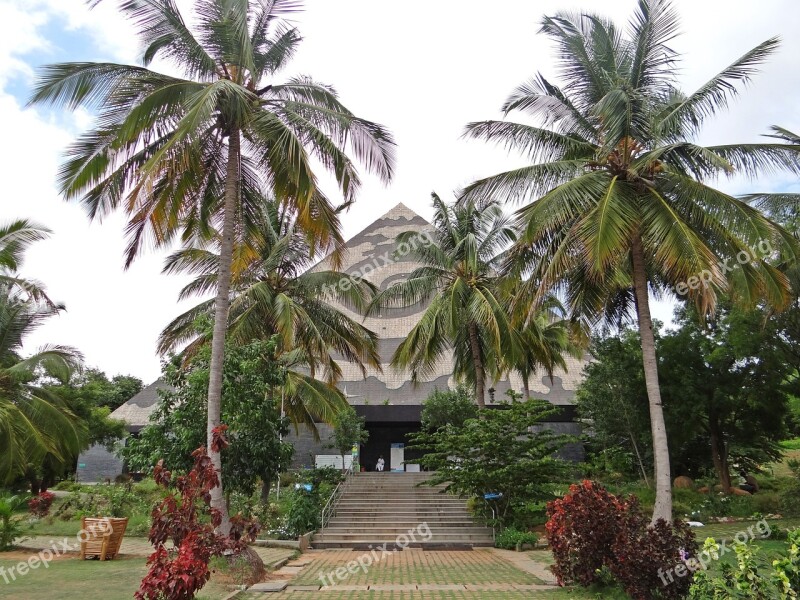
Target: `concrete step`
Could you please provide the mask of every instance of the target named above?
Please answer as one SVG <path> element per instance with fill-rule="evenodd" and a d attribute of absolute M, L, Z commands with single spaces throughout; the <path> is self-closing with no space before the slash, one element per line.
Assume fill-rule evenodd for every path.
<path fill-rule="evenodd" d="M 314 536 L 311 544 L 317 548 L 330 548 L 343 547 L 358 548 L 387 543 L 391 546 L 409 536 L 409 532 L 417 532 L 421 523 L 426 523 L 431 533 L 430 539 L 424 542 L 418 534 L 416 542 L 410 541 L 411 546 L 430 548 L 470 548 L 474 546 L 492 546 L 492 529 L 477 525 L 467 511 L 465 499 L 444 494 L 444 486 L 419 486 L 432 475 L 425 473 L 406 474 L 382 473 L 359 473 L 353 477 L 336 505 L 335 515 L 326 522 L 326 527 Z"/>
<path fill-rule="evenodd" d="M 352 524 L 354 525 L 367 524 L 371 526 L 390 525 L 402 526 L 407 524 L 415 526 L 421 522 L 416 518 L 407 517 L 405 518 L 363 518 L 349 518 L 338 515 L 327 521 L 331 526 L 338 524 Z M 434 518 L 427 521 L 432 527 L 435 522 L 436 525 L 467 526 L 472 526 L 474 523 L 468 516 L 443 518 L 433 515 Z"/>
<path fill-rule="evenodd" d="M 345 492 L 347 496 L 364 497 L 378 497 L 388 492 L 398 496 L 410 496 L 424 498 L 449 498 L 464 501 L 463 499 L 437 491 L 429 490 L 410 490 L 403 488 L 402 489 L 392 490 L 371 489 L 367 490 L 355 490 L 349 489 Z"/>
<path fill-rule="evenodd" d="M 315 548 L 319 542 L 331 542 L 335 541 L 340 544 L 348 542 L 352 544 L 369 542 L 381 544 L 385 542 L 392 544 L 397 543 L 400 536 L 400 542 L 408 541 L 409 545 L 418 544 L 424 542 L 435 542 L 462 543 L 493 542 L 491 533 L 468 533 L 456 534 L 450 533 L 434 534 L 423 539 L 418 535 L 416 542 L 410 539 L 407 534 L 372 532 L 366 533 L 361 532 L 357 533 L 343 533 L 321 534 L 315 535 L 311 543 Z"/>
<path fill-rule="evenodd" d="M 312 547 L 316 549 L 333 549 L 342 548 L 367 551 L 380 547 L 385 543 L 390 550 L 394 547 L 395 540 L 340 540 L 331 538 L 326 540 L 312 540 Z M 484 547 L 491 547 L 495 544 L 490 540 L 474 540 L 470 541 L 452 540 L 446 540 L 413 542 L 409 543 L 407 547 L 416 548 L 432 551 L 439 550 L 443 551 L 450 550 L 469 550 L 473 548 Z"/>
<path fill-rule="evenodd" d="M 395 537 L 399 535 L 417 531 L 418 526 L 399 526 L 395 527 L 391 526 L 371 527 L 345 526 L 326 526 L 323 531 L 323 535 L 353 535 L 357 534 L 363 537 L 375 536 L 380 537 Z M 486 535 L 488 530 L 484 527 L 473 526 L 459 527 L 449 527 L 433 526 L 429 524 L 429 529 L 433 536 L 438 536 L 451 535 L 455 536 L 468 535 Z"/>

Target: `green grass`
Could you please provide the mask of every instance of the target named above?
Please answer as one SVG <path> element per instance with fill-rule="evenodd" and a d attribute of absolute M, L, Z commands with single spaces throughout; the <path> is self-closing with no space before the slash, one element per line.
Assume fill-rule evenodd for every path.
<path fill-rule="evenodd" d="M 800 437 L 780 442 L 781 447 L 786 450 L 800 450 Z"/>
<path fill-rule="evenodd" d="M 701 528 L 696 528 L 693 530 L 700 545 L 708 537 L 714 537 L 718 542 L 722 540 L 732 540 L 737 533 L 742 531 L 746 532 L 748 528 L 755 525 L 757 521 L 739 521 L 741 522 L 723 523 L 714 523 Z M 777 526 L 783 529 L 792 529 L 800 526 L 800 518 L 786 518 L 788 519 L 772 520 L 768 521 L 770 527 Z"/>
<path fill-rule="evenodd" d="M 31 524 L 23 522 L 21 526 L 23 535 L 32 536 L 47 536 L 70 537 L 75 537 L 81 528 L 80 520 L 75 520 L 65 521 L 58 519 L 54 519 L 46 518 Z"/>
<path fill-rule="evenodd" d="M 138 557 L 122 557 L 112 561 L 80 560 L 75 554 L 64 558 L 59 558 L 52 561 L 47 568 L 41 566 L 12 581 L 10 577 L 7 584 L 0 575 L 0 598 L 32 600 L 50 600 L 54 598 L 89 600 L 130 600 L 146 571 L 145 559 Z M 216 584 L 213 579 L 202 589 L 198 596 L 198 600 L 218 600 L 229 593 L 227 587 Z M 0 553 L 0 568 L 6 568 L 6 574 L 11 567 L 16 567 L 24 555 L 15 551 L 13 560 L 9 560 Z"/>

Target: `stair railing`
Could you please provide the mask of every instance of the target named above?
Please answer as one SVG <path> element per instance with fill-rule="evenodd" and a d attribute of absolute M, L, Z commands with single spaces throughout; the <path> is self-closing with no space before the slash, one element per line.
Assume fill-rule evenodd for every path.
<path fill-rule="evenodd" d="M 322 510 L 320 524 L 320 538 L 324 540 L 324 531 L 326 522 L 330 522 L 330 519 L 334 517 L 336 513 L 336 508 L 339 500 L 346 490 L 352 480 L 353 472 L 354 474 L 352 462 L 346 472 L 343 480 L 339 482 L 327 501 Z"/>

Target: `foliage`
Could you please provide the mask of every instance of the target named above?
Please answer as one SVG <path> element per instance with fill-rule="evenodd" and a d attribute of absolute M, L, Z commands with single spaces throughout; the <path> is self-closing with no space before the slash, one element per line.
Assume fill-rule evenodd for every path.
<path fill-rule="evenodd" d="M 227 339 L 231 345 L 240 346 L 258 340 L 275 339 L 274 357 L 286 368 L 286 380 L 283 386 L 287 414 L 292 421 L 314 427 L 315 422 L 331 422 L 337 412 L 347 406 L 344 396 L 333 384 L 341 377 L 341 368 L 333 358 L 334 354 L 345 358 L 364 372 L 367 367 L 380 368 L 380 360 L 376 347 L 376 335 L 340 309 L 341 303 L 359 312 L 364 310 L 374 290 L 374 285 L 341 272 L 309 268 L 315 263 L 307 237 L 273 200 L 266 199 L 253 218 L 256 230 L 252 232 L 251 248 L 237 248 L 236 265 L 231 284 L 231 304 Z M 204 296 L 214 288 L 219 264 L 217 239 L 210 244 L 198 240 L 192 247 L 179 250 L 168 258 L 165 269 L 166 273 L 189 274 L 195 276 L 182 290 L 181 297 Z M 210 339 L 211 328 L 197 329 L 198 319 L 213 322 L 214 300 L 210 298 L 193 307 L 172 321 L 159 336 L 159 352 L 164 353 L 188 344 L 182 353 L 184 358 L 191 357 Z"/>
<path fill-rule="evenodd" d="M 26 221 L 17 221 L 0 227 L 0 483 L 34 473 L 48 463 L 52 470 L 61 469 L 75 458 L 87 442 L 86 426 L 75 415 L 61 397 L 47 390 L 41 383 L 43 377 L 65 382 L 80 367 L 81 355 L 73 348 L 57 345 L 46 345 L 30 356 L 23 358 L 22 349 L 27 337 L 47 320 L 65 309 L 49 299 L 41 285 L 21 278 L 17 271 L 23 261 L 25 251 L 32 243 L 47 238 L 49 231 Z"/>
<path fill-rule="evenodd" d="M 546 526 L 546 535 L 555 559 L 553 571 L 561 585 L 576 583 L 587 587 L 597 581 L 599 569 L 613 560 L 612 546 L 619 531 L 618 525 L 620 517 L 626 508 L 626 502 L 611 494 L 598 484 L 586 480 L 579 484 L 571 485 L 569 491 L 563 498 L 550 501 L 547 508 L 549 519 Z"/>
<path fill-rule="evenodd" d="M 42 492 L 31 498 L 28 502 L 29 511 L 33 516 L 41 518 L 48 515 L 53 502 L 55 498 L 55 494 L 45 491 L 47 492 Z"/>
<path fill-rule="evenodd" d="M 108 419 L 110 413 L 141 391 L 143 385 L 141 379 L 128 375 L 117 375 L 109 379 L 103 371 L 93 368 L 87 368 L 79 372 L 74 373 L 67 383 L 50 383 L 45 387 L 50 391 L 62 397 L 76 415 L 87 423 L 89 444 L 102 444 L 110 446 L 125 435 L 124 423 Z"/>
<path fill-rule="evenodd" d="M 800 590 L 800 528 L 789 532 L 786 554 L 772 561 L 771 565 L 759 555 L 759 549 L 750 540 L 745 543 L 736 541 L 732 544 L 736 554 L 736 566 L 722 562 L 718 575 L 705 570 L 698 571 L 689 590 L 689 599 L 704 600 L 715 598 L 745 598 L 755 600 L 767 600 L 796 598 Z M 708 538 L 703 545 L 703 553 L 716 561 L 720 556 L 720 545 L 712 538 Z"/>
<path fill-rule="evenodd" d="M 800 382 L 794 376 L 799 363 L 786 348 L 787 332 L 765 309 L 746 310 L 721 301 L 713 318 L 703 319 L 689 306 L 676 310 L 676 328 L 656 337 L 662 396 L 673 471 L 695 477 L 715 471 L 720 485 L 730 485 L 732 467 L 753 472 L 782 455 L 778 441 L 786 435 L 787 400 Z M 591 433 L 587 440 L 596 465 L 622 470 L 624 475 L 645 478 L 652 469 L 652 447 L 648 440 L 650 426 L 638 334 L 628 329 L 616 335 L 594 338 L 591 348 L 594 361 L 585 368 L 585 377 L 576 394 L 579 414 L 590 423 Z"/>
<path fill-rule="evenodd" d="M 24 504 L 25 500 L 24 496 L 10 495 L 0 493 L 0 551 L 5 551 L 11 549 L 13 541 L 21 532 L 18 521 L 14 516 L 15 512 L 21 508 Z"/>
<path fill-rule="evenodd" d="M 650 439 L 650 427 L 640 341 L 637 333 L 625 329 L 618 336 L 594 337 L 589 349 L 593 360 L 584 367 L 584 377 L 576 392 L 577 415 L 588 424 L 586 441 L 588 454 L 593 465 L 604 474 L 618 472 L 628 477 L 637 475 L 647 480 L 647 473 L 652 472 L 652 445 Z"/>
<path fill-rule="evenodd" d="M 430 374 L 445 353 L 453 353 L 453 376 L 474 388 L 476 401 L 482 408 L 485 403 L 484 390 L 486 377 L 499 378 L 504 364 L 503 356 L 512 354 L 513 339 L 507 307 L 501 297 L 497 256 L 516 236 L 500 206 L 491 202 L 481 206 L 474 202 L 449 206 L 433 193 L 434 217 L 432 221 L 435 230 L 423 241 L 417 232 L 407 232 L 398 236 L 397 243 L 406 244 L 412 249 L 408 256 L 424 264 L 414 270 L 407 279 L 380 292 L 373 301 L 372 308 L 413 305 L 422 302 L 428 304 L 423 315 L 394 353 L 391 365 L 409 370 L 413 382 Z"/>
<path fill-rule="evenodd" d="M 781 509 L 786 515 L 800 516 L 800 461 L 794 460 L 789 460 L 788 465 L 793 476 L 790 485 L 785 488 L 781 493 Z"/>
<path fill-rule="evenodd" d="M 677 520 L 671 525 L 660 519 L 651 526 L 634 497 L 623 499 L 611 494 L 598 484 L 586 480 L 579 484 L 572 485 L 568 494 L 548 504 L 549 521 L 546 526 L 547 537 L 555 559 L 553 571 L 562 585 L 574 583 L 586 586 L 602 582 L 603 572 L 609 572 L 631 597 L 637 600 L 648 600 L 652 598 L 684 598 L 690 582 L 688 578 L 679 579 L 668 587 L 662 586 L 659 575 L 683 561 L 685 557 L 695 556 L 696 546 L 692 532 L 686 524 Z"/>
<path fill-rule="evenodd" d="M 782 453 L 778 442 L 786 436 L 785 422 L 788 414 L 788 393 L 797 393 L 800 382 L 794 376 L 800 363 L 791 359 L 784 350 L 782 333 L 766 309 L 746 310 L 721 301 L 713 318 L 701 319 L 692 308 L 676 311 L 677 330 L 666 333 L 659 344 L 665 408 L 670 415 L 669 421 L 685 443 L 683 449 L 677 449 L 679 460 L 686 462 L 697 460 L 702 466 L 714 469 L 725 491 L 731 486 L 731 468 L 735 466 L 740 470 L 755 471 L 763 464 L 779 459 Z"/>
<path fill-rule="evenodd" d="M 759 174 L 778 170 L 800 173 L 799 145 L 770 142 L 700 146 L 694 142 L 704 123 L 722 111 L 780 45 L 774 37 L 754 47 L 691 94 L 684 94 L 679 87 L 680 60 L 673 41 L 680 27 L 677 12 L 669 0 L 640 0 L 626 29 L 599 15 L 561 12 L 542 18 L 541 29 L 557 46 L 559 85 L 538 74 L 515 89 L 501 108 L 506 118 L 512 113 L 534 120 L 532 125 L 507 118 L 469 123 L 464 135 L 519 151 L 526 165 L 475 181 L 463 190 L 460 203 L 495 201 L 524 204 L 517 212 L 518 239 L 508 253 L 507 267 L 530 276 L 517 290 L 520 301 L 543 300 L 556 289 L 566 303 L 572 318 L 593 323 L 604 320 L 615 325 L 634 318 L 639 324 L 653 433 L 657 498 L 653 517 L 671 519 L 671 477 L 648 293 L 674 293 L 694 302 L 702 314 L 713 314 L 719 294 L 729 292 L 735 300 L 751 307 L 761 301 L 780 309 L 791 302 L 789 280 L 773 265 L 793 261 L 800 251 L 797 239 L 753 206 L 712 186 L 716 178 L 733 174 L 756 179 Z M 742 254 L 751 258 L 731 270 L 724 268 Z"/>
<path fill-rule="evenodd" d="M 222 416 L 229 428 L 229 447 L 223 458 L 223 471 L 231 490 L 251 495 L 260 480 L 268 487 L 280 470 L 285 470 L 290 465 L 292 445 L 280 441 L 279 434 L 287 425 L 280 417 L 280 390 L 284 380 L 284 371 L 273 358 L 275 342 L 256 341 L 241 347 L 229 347 L 225 357 L 222 399 Z M 166 363 L 163 376 L 173 387 L 172 391 L 162 392 L 161 403 L 151 418 L 151 424 L 144 428 L 138 439 L 131 439 L 126 448 L 121 451 L 131 469 L 145 471 L 160 458 L 182 471 L 188 470 L 192 464 L 185 459 L 206 437 L 204 413 L 208 386 L 210 349 L 206 346 L 201 349 L 184 369 L 174 363 Z"/>
<path fill-rule="evenodd" d="M 412 447 L 426 452 L 418 461 L 426 468 L 435 472 L 425 484 L 434 485 L 445 483 L 448 491 L 461 495 L 482 497 L 488 493 L 502 493 L 502 497 L 494 502 L 500 524 L 526 527 L 527 505 L 532 501 L 552 498 L 551 485 L 569 477 L 571 466 L 553 455 L 572 439 L 541 427 L 541 421 L 558 411 L 548 403 L 539 399 L 522 402 L 503 402 L 494 407 L 480 410 L 478 418 L 467 419 L 459 429 L 449 424 L 435 431 L 423 431 L 411 437 Z"/>
<path fill-rule="evenodd" d="M 676 577 L 665 586 L 660 576 L 689 557 L 696 557 L 697 547 L 694 534 L 684 521 L 677 519 L 671 524 L 661 519 L 651 525 L 648 518 L 644 516 L 637 501 L 633 499 L 627 502 L 618 525 L 618 530 L 612 548 L 612 560 L 605 565 L 630 597 L 636 600 L 665 599 L 681 600 L 685 598 L 691 583 L 691 577 Z"/>
<path fill-rule="evenodd" d="M 239 518 L 232 519 L 232 529 L 227 537 L 215 532 L 222 519 L 221 513 L 210 506 L 210 490 L 220 484 L 214 467 L 204 448 L 200 447 L 191 454 L 195 464 L 186 476 L 173 477 L 160 460 L 154 471 L 154 481 L 165 489 L 174 488 L 152 512 L 152 525 L 148 539 L 156 549 L 147 560 L 149 570 L 135 595 L 136 600 L 191 600 L 210 578 L 209 563 L 212 557 L 229 553 L 235 555 L 241 553 L 258 532 L 258 525 Z M 224 426 L 216 431 L 214 440 L 220 450 L 226 446 Z M 171 540 L 174 547 L 168 550 L 165 544 Z"/>
<path fill-rule="evenodd" d="M 369 433 L 364 427 L 365 418 L 359 417 L 352 407 L 348 407 L 337 414 L 334 418 L 334 426 L 329 447 L 336 450 L 342 457 L 343 462 L 342 465 L 344 472 L 344 456 L 350 454 L 353 447 L 365 443 L 369 437 Z M 356 464 L 352 467 L 356 470 Z"/>
<path fill-rule="evenodd" d="M 320 500 L 320 493 L 317 487 L 307 490 L 303 486 L 293 491 L 292 494 L 288 512 L 286 525 L 289 535 L 294 538 L 316 530 L 320 527 L 320 518 L 322 506 Z"/>
<path fill-rule="evenodd" d="M 473 394 L 464 384 L 457 386 L 455 390 L 448 389 L 441 391 L 436 389 L 427 397 L 423 403 L 421 415 L 421 428 L 428 431 L 434 431 L 449 424 L 456 428 L 461 428 L 466 420 L 477 417 L 478 413 Z"/>
<path fill-rule="evenodd" d="M 521 531 L 513 527 L 507 527 L 497 534 L 495 540 L 495 547 L 505 549 L 521 551 L 525 545 L 535 545 L 538 540 L 538 536 L 535 532 Z"/>

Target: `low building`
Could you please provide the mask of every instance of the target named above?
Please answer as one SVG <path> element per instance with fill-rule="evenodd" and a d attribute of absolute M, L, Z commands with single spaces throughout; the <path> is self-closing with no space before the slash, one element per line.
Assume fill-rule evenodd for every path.
<path fill-rule="evenodd" d="M 111 413 L 110 417 L 114 419 L 124 421 L 129 434 L 136 435 L 144 427 L 150 423 L 150 417 L 159 405 L 160 399 L 159 391 L 171 389 L 167 383 L 159 379 L 144 388 L 138 393 Z M 76 480 L 83 483 L 100 483 L 113 480 L 124 472 L 124 466 L 122 460 L 112 451 L 101 445 L 94 445 L 79 456 Z"/>

